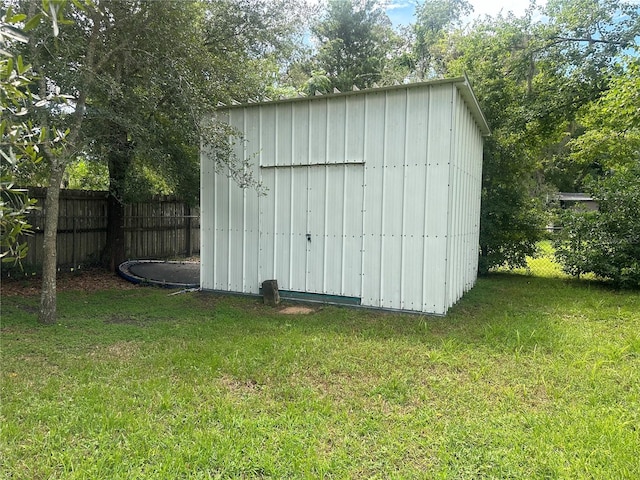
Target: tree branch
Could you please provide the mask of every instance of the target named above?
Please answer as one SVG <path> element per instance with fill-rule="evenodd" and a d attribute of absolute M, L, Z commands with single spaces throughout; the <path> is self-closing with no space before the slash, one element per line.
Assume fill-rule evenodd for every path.
<path fill-rule="evenodd" d="M 558 42 L 553 42 L 551 45 L 563 42 L 579 42 L 598 43 L 614 45 L 625 47 L 629 45 L 629 42 L 625 42 L 603 39 L 597 39 L 590 37 L 586 37 L 582 38 L 578 37 L 576 38 L 568 37 L 554 36 L 549 38 Z"/>

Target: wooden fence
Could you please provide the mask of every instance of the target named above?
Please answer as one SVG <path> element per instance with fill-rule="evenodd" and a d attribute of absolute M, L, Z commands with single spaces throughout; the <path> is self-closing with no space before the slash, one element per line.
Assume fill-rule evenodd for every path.
<path fill-rule="evenodd" d="M 198 209 L 192 208 L 172 196 L 156 196 L 150 201 L 131 204 L 125 207 L 125 245 L 127 258 L 163 258 L 184 256 L 188 257 L 199 253 L 200 243 L 200 225 Z M 61 190 L 57 247 L 57 262 L 59 267 L 74 267 L 95 263 L 99 260 L 106 243 L 107 221 L 107 192 L 72 190 Z M 34 233 L 26 238 L 28 246 L 28 256 L 21 262 L 26 266 L 38 268 L 43 263 L 43 233 L 45 212 L 43 208 L 46 189 L 29 189 L 31 198 L 36 198 L 40 209 L 29 215 L 29 220 L 33 228 Z"/>

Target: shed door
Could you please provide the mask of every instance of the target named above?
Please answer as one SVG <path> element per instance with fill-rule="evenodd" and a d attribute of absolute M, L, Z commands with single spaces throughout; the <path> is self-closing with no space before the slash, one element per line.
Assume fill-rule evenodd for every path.
<path fill-rule="evenodd" d="M 262 169 L 262 179 L 269 192 L 261 200 L 260 231 L 260 281 L 272 278 L 277 279 L 280 289 L 302 292 L 344 296 L 361 297 L 363 211 L 364 165 L 360 163 L 303 166 L 271 167 Z"/>

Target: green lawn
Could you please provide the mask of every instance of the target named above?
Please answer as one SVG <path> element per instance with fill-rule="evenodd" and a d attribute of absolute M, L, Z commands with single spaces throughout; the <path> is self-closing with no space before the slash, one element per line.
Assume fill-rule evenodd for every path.
<path fill-rule="evenodd" d="M 575 278 L 564 272 L 561 264 L 556 261 L 555 256 L 555 250 L 550 240 L 544 240 L 537 243 L 538 251 L 536 257 L 527 257 L 527 264 L 526 268 L 509 269 L 507 266 L 499 267 L 495 270 L 500 273 L 509 273 L 517 275 L 523 275 L 539 277 L 566 279 Z M 595 274 L 590 273 L 582 274 L 580 278 L 587 280 L 596 280 Z"/>
<path fill-rule="evenodd" d="M 251 298 L 223 297 L 198 293 L 169 296 L 165 289 L 145 289 L 59 294 L 60 323 L 51 327 L 36 326 L 37 297 L 2 298 L 0 478 L 23 479 L 76 478 L 90 479 L 181 478 L 557 478 L 631 479 L 640 477 L 640 293 L 613 291 L 593 283 L 512 275 L 495 275 L 483 279 L 444 319 L 324 306 L 310 315 L 285 316 Z"/>

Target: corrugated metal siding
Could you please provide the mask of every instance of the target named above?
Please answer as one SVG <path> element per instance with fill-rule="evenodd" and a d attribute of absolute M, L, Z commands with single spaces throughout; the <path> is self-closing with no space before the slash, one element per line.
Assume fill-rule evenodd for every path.
<path fill-rule="evenodd" d="M 258 276 L 259 200 L 257 193 L 250 189 L 242 189 L 229 177 L 227 168 L 222 168 L 217 173 L 212 154 L 208 155 L 204 146 L 201 160 L 201 205 L 207 212 L 201 214 L 201 285 L 203 289 L 258 293 L 257 280 Z M 256 146 L 260 144 L 259 123 L 249 122 L 250 116 L 245 116 L 243 110 L 219 113 L 219 119 L 245 132 L 245 141 L 234 144 L 234 153 L 239 159 L 255 153 Z"/>
<path fill-rule="evenodd" d="M 353 128 L 362 133 L 364 120 L 361 98 L 354 97 L 349 99 L 318 99 L 303 103 L 285 104 L 267 107 L 276 111 L 265 117 L 276 120 L 263 128 L 260 158 L 262 180 L 269 193 L 261 199 L 260 254 L 261 262 L 260 279 L 277 278 L 281 289 L 324 294 L 360 297 L 361 287 L 361 262 L 363 166 L 361 148 L 346 140 Z M 352 135 L 358 144 L 362 135 Z"/>
<path fill-rule="evenodd" d="M 451 105 L 454 89 L 450 84 L 427 89 L 401 90 L 367 95 L 366 158 L 365 258 L 362 304 L 386 308 L 444 313 L 444 280 L 445 270 L 448 196 L 447 192 L 451 143 Z"/>
<path fill-rule="evenodd" d="M 257 293 L 261 280 L 277 278 L 280 289 L 358 297 L 365 306 L 442 313 L 475 283 L 482 145 L 481 132 L 454 83 L 440 82 L 420 88 L 397 88 L 347 95 L 233 108 L 226 112 L 229 123 L 245 133 L 245 141 L 236 144 L 236 155 L 245 158 L 255 156 L 257 173 L 269 192 L 260 198 L 253 192 L 240 189 L 222 173 L 215 174 L 209 158 L 203 153 L 202 178 L 202 288 Z"/>
<path fill-rule="evenodd" d="M 460 93 L 456 90 L 454 106 L 454 124 L 452 140 L 454 147 L 450 171 L 449 226 L 448 246 L 447 285 L 445 308 L 449 308 L 467 291 L 475 284 L 477 273 L 481 188 L 482 154 L 482 137 Z"/>
<path fill-rule="evenodd" d="M 425 207 L 427 219 L 426 231 L 424 240 L 427 257 L 424 267 L 426 274 L 424 281 L 425 296 L 423 302 L 423 311 L 438 313 L 445 313 L 446 308 L 443 304 L 443 293 L 445 286 L 443 280 L 445 276 L 446 255 L 447 217 L 447 194 L 449 182 L 448 174 L 451 151 L 451 105 L 453 87 L 434 87 L 430 100 L 429 117 L 429 128 L 427 134 L 427 164 L 428 176 L 426 185 L 427 195 L 427 201 Z"/>
<path fill-rule="evenodd" d="M 201 143 L 200 168 L 200 181 L 201 233 L 200 242 L 201 258 L 200 279 L 202 288 L 207 289 L 214 289 L 214 282 L 213 278 L 215 267 L 213 259 L 214 245 L 214 231 L 215 219 L 217 215 L 214 199 L 215 191 L 215 184 L 218 180 L 214 170 L 214 160 L 213 156 L 204 143 Z M 224 120 L 222 113 L 218 116 L 223 122 Z"/>
<path fill-rule="evenodd" d="M 261 257 L 261 279 L 277 278 L 281 289 L 287 290 L 345 296 L 360 296 L 362 201 L 363 166 L 359 164 L 327 164 L 304 167 L 294 166 L 263 169 L 263 182 L 271 191 L 262 199 L 260 247 Z"/>

